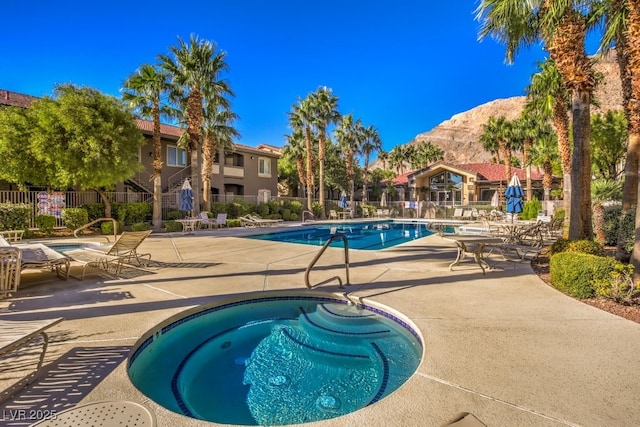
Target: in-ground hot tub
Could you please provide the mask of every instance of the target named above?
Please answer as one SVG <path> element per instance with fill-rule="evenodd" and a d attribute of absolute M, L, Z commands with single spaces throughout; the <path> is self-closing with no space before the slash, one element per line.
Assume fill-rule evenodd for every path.
<path fill-rule="evenodd" d="M 340 295 L 315 292 L 272 291 L 247 294 L 212 304 L 191 309 L 170 318 L 146 333 L 135 345 L 128 362 L 129 378 L 138 389 L 157 403 L 170 410 L 189 417 L 225 424 L 246 425 L 283 425 L 310 422 L 337 417 L 373 404 L 399 388 L 417 369 L 423 354 L 421 335 L 411 321 L 392 309 L 373 303 L 353 304 Z"/>

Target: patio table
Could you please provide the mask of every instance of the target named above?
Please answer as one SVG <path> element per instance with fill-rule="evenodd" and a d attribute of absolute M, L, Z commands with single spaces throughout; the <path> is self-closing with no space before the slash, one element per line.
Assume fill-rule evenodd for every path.
<path fill-rule="evenodd" d="M 186 233 L 194 233 L 196 229 L 201 221 L 201 219 L 197 218 L 188 218 L 184 219 L 179 219 L 175 221 L 181 223 L 183 227 L 183 231 Z"/>
<path fill-rule="evenodd" d="M 484 257 L 484 251 L 486 247 L 500 245 L 504 243 L 503 239 L 498 237 L 492 236 L 464 235 L 448 235 L 445 239 L 455 242 L 457 247 L 457 253 L 455 261 L 450 264 L 449 270 L 452 271 L 453 266 L 457 265 L 465 258 L 466 254 L 472 254 L 476 263 L 479 265 L 482 270 L 483 274 L 486 274 L 485 269 L 488 268 L 492 268 L 486 261 Z"/>

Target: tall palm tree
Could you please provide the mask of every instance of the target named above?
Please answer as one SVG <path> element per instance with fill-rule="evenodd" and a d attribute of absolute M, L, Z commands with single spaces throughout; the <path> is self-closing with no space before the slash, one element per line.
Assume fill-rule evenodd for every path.
<path fill-rule="evenodd" d="M 227 99 L 214 94 L 211 99 L 206 100 L 203 129 L 203 165 L 202 170 L 203 192 L 203 204 L 204 210 L 211 211 L 211 200 L 210 193 L 213 163 L 216 151 L 220 150 L 223 153 L 227 150 L 234 150 L 233 139 L 240 136 L 239 132 L 233 127 L 233 123 L 239 116 L 230 110 L 230 106 Z M 224 163 L 224 155 L 222 154 L 220 157 L 221 168 Z M 219 173 L 223 176 L 223 169 Z"/>
<path fill-rule="evenodd" d="M 558 139 L 558 148 L 563 173 L 563 177 L 565 221 L 570 217 L 571 207 L 571 146 L 569 134 L 569 109 L 570 103 L 569 94 L 563 84 L 562 79 L 554 62 L 550 58 L 538 64 L 540 71 L 532 75 L 531 84 L 526 88 L 527 100 L 527 110 L 537 110 L 543 119 L 549 116 Z"/>
<path fill-rule="evenodd" d="M 202 194 L 202 187 L 200 158 L 204 117 L 204 99 L 215 92 L 224 95 L 227 85 L 220 82 L 220 74 L 228 69 L 225 52 L 221 51 L 216 52 L 217 47 L 214 42 L 199 39 L 196 35 L 191 35 L 188 43 L 178 37 L 178 45 L 169 47 L 170 55 L 158 55 L 161 65 L 170 75 L 172 85 L 171 100 L 182 108 L 187 128 L 187 147 L 191 155 L 191 180 L 194 198 L 193 213 L 197 214 L 200 209 Z"/>
<path fill-rule="evenodd" d="M 314 93 L 310 94 L 313 112 L 313 124 L 317 131 L 318 135 L 318 152 L 319 174 L 319 203 L 321 207 L 321 218 L 325 219 L 324 186 L 324 167 L 326 155 L 327 133 L 327 127 L 338 122 L 341 115 L 338 110 L 338 98 L 332 94 L 332 90 L 326 87 L 321 87 Z"/>
<path fill-rule="evenodd" d="M 361 142 L 358 148 L 358 152 L 364 157 L 363 178 L 363 203 L 367 203 L 367 189 L 369 174 L 369 165 L 370 157 L 372 153 L 381 149 L 382 147 L 382 142 L 377 129 L 371 125 L 366 127 L 362 133 L 362 137 Z"/>
<path fill-rule="evenodd" d="M 410 162 L 409 155 L 408 157 L 409 152 L 406 145 L 396 145 L 389 153 L 389 167 L 396 170 L 397 175 L 402 175 L 404 172 L 405 164 Z"/>
<path fill-rule="evenodd" d="M 161 117 L 173 117 L 176 112 L 166 103 L 164 98 L 169 88 L 168 75 L 165 71 L 150 64 L 144 64 L 124 82 L 122 96 L 123 100 L 143 118 L 152 120 L 153 126 L 152 140 L 153 144 L 153 172 L 149 178 L 153 183 L 152 225 L 157 231 L 162 225 L 162 181 L 161 176 L 163 167 L 160 123 Z"/>
<path fill-rule="evenodd" d="M 477 19 L 481 21 L 480 38 L 491 35 L 506 45 L 506 60 L 512 62 L 519 48 L 531 45 L 541 40 L 562 77 L 563 84 L 571 94 L 572 102 L 573 144 L 571 178 L 571 214 L 569 220 L 569 239 L 591 238 L 593 234 L 591 218 L 590 174 L 591 170 L 590 159 L 589 133 L 590 104 L 596 81 L 591 61 L 585 52 L 585 38 L 590 26 L 598 23 L 592 19 L 596 1 L 574 0 L 559 1 L 539 0 L 524 2 L 509 0 L 481 0 L 477 10 Z"/>
<path fill-rule="evenodd" d="M 307 187 L 305 167 L 305 158 L 306 154 L 305 147 L 305 136 L 302 128 L 298 127 L 294 127 L 292 133 L 284 136 L 287 141 L 287 145 L 285 147 L 283 155 L 295 159 L 296 169 L 300 183 L 302 187 L 302 193 L 306 198 Z"/>
<path fill-rule="evenodd" d="M 313 112 L 312 98 L 308 97 L 303 100 L 299 98 L 298 103 L 292 106 L 292 110 L 289 114 L 290 127 L 304 129 L 305 142 L 306 170 L 306 186 L 307 208 L 309 211 L 313 211 L 314 175 L 313 148 L 314 137 L 312 131 L 314 117 Z"/>
<path fill-rule="evenodd" d="M 338 146 L 344 158 L 347 176 L 349 181 L 349 188 L 350 206 L 353 206 L 355 189 L 355 176 L 356 154 L 358 148 L 361 131 L 363 127 L 360 118 L 354 121 L 353 116 L 350 112 L 349 114 L 342 116 L 335 133 Z"/>
<path fill-rule="evenodd" d="M 382 163 L 382 169 L 385 170 L 387 169 L 387 165 L 389 160 L 389 153 L 386 151 L 381 149 L 378 153 L 378 158 Z"/>

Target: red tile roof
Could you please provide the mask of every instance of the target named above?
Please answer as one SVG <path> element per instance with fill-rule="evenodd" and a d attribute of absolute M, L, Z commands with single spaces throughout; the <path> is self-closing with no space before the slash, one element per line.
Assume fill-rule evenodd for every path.
<path fill-rule="evenodd" d="M 467 171 L 475 173 L 478 175 L 478 180 L 491 181 L 508 181 L 505 177 L 505 169 L 504 165 L 495 163 L 470 163 L 468 164 L 451 165 L 454 167 Z M 516 173 L 521 181 L 526 179 L 526 172 L 524 169 L 518 168 L 512 166 L 511 169 L 512 174 Z M 543 179 L 543 174 L 537 168 L 533 168 L 531 172 L 531 178 L 536 180 Z"/>
<path fill-rule="evenodd" d="M 30 107 L 33 102 L 40 98 L 24 94 L 8 91 L 9 90 L 0 89 L 0 105 L 11 106 L 26 108 Z"/>

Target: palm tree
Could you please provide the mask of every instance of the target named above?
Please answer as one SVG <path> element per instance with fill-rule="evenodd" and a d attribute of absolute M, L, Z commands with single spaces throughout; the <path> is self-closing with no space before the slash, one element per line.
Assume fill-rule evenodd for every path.
<path fill-rule="evenodd" d="M 546 201 L 551 198 L 549 197 L 552 184 L 553 174 L 553 164 L 558 160 L 558 155 L 557 138 L 555 134 L 551 132 L 547 132 L 546 134 L 542 133 L 536 139 L 531 147 L 530 152 L 531 163 L 541 167 L 543 171 L 543 178 L 544 200 Z"/>
<path fill-rule="evenodd" d="M 483 126 L 483 132 L 480 137 L 480 140 L 483 144 L 483 146 L 492 147 L 497 146 L 499 155 L 503 160 L 505 168 L 505 180 L 508 182 L 511 177 L 512 144 L 512 123 L 503 116 L 497 117 L 491 116 Z"/>
<path fill-rule="evenodd" d="M 571 95 L 572 102 L 573 146 L 571 172 L 571 214 L 569 220 L 569 239 L 591 238 L 593 234 L 591 219 L 590 184 L 591 167 L 590 162 L 589 132 L 590 104 L 596 81 L 591 62 L 585 51 L 585 39 L 588 29 L 597 22 L 592 20 L 593 8 L 598 2 L 579 0 L 556 1 L 542 0 L 526 2 L 518 2 L 510 0 L 482 0 L 477 9 L 477 19 L 481 21 L 480 38 L 491 35 L 506 45 L 506 60 L 511 63 L 520 47 L 532 45 L 541 39 L 561 75 L 563 84 Z"/>
<path fill-rule="evenodd" d="M 407 146 L 403 145 L 397 145 L 390 151 L 389 156 L 389 167 L 396 170 L 397 175 L 402 175 L 404 172 L 405 163 L 409 162 Z"/>
<path fill-rule="evenodd" d="M 367 189 L 369 169 L 369 165 L 370 155 L 375 151 L 382 149 L 382 143 L 377 129 L 371 125 L 366 127 L 362 133 L 362 137 L 361 142 L 358 148 L 358 152 L 364 157 L 363 180 L 363 197 L 362 199 L 363 203 L 367 203 Z"/>
<path fill-rule="evenodd" d="M 313 112 L 313 122 L 318 134 L 318 150 L 319 172 L 319 203 L 321 207 L 321 218 L 325 219 L 324 186 L 324 167 L 326 155 L 327 129 L 329 125 L 337 123 L 341 116 L 338 110 L 338 98 L 332 94 L 332 90 L 326 87 L 321 87 L 314 93 L 310 94 Z"/>
<path fill-rule="evenodd" d="M 552 59 L 548 59 L 538 65 L 541 70 L 532 76 L 531 83 L 526 89 L 527 97 L 527 109 L 534 109 L 541 114 L 541 118 L 550 117 L 558 139 L 558 149 L 562 165 L 563 177 L 565 221 L 570 217 L 571 207 L 571 146 L 569 134 L 569 118 L 568 114 L 570 104 L 569 95 L 563 84 L 562 79 Z"/>
<path fill-rule="evenodd" d="M 284 150 L 283 155 L 295 159 L 296 169 L 300 183 L 303 189 L 303 194 L 306 198 L 307 187 L 305 167 L 305 139 L 303 130 L 299 127 L 294 127 L 293 132 L 290 134 L 285 135 L 287 142 Z"/>
<path fill-rule="evenodd" d="M 342 117 L 336 130 L 335 134 L 339 149 L 342 153 L 345 163 L 347 176 L 349 180 L 350 206 L 353 206 L 355 189 L 355 175 L 356 153 L 358 148 L 361 131 L 363 127 L 360 118 L 354 122 L 353 115 L 350 113 Z"/>
<path fill-rule="evenodd" d="M 203 204 L 204 210 L 211 211 L 211 200 L 210 193 L 213 163 L 216 151 L 220 150 L 223 153 L 228 150 L 234 150 L 233 138 L 238 138 L 241 134 L 231 125 L 239 117 L 230 110 L 230 105 L 226 98 L 214 94 L 212 98 L 206 100 L 203 129 L 203 165 L 202 170 L 203 192 Z M 224 153 L 220 157 L 220 165 L 224 165 Z M 223 176 L 223 169 L 219 172 Z"/>
<path fill-rule="evenodd" d="M 378 158 L 382 163 L 382 169 L 385 170 L 387 169 L 387 164 L 389 160 L 389 153 L 386 151 L 381 149 L 378 153 Z"/>
<path fill-rule="evenodd" d="M 194 199 L 194 215 L 199 212 L 201 203 L 202 191 L 200 156 L 204 118 L 204 99 L 217 92 L 221 96 L 226 93 L 227 85 L 219 80 L 220 74 L 228 69 L 225 52 L 221 51 L 216 52 L 216 44 L 210 41 L 199 39 L 195 34 L 191 36 L 188 44 L 178 37 L 178 45 L 169 47 L 170 55 L 159 55 L 160 64 L 170 75 L 172 86 L 171 99 L 183 109 L 184 117 L 187 127 L 187 147 L 191 155 L 191 162 L 192 184 Z"/>
<path fill-rule="evenodd" d="M 622 183 L 619 181 L 604 179 L 596 179 L 591 184 L 591 191 L 593 203 L 593 216 L 595 236 L 596 240 L 602 245 L 605 245 L 606 241 L 605 223 L 604 216 L 604 208 L 603 204 L 606 202 L 620 199 L 622 195 Z"/>
<path fill-rule="evenodd" d="M 308 211 L 313 211 L 313 203 L 312 199 L 314 191 L 314 179 L 313 148 L 313 136 L 312 132 L 313 118 L 312 98 L 308 97 L 303 100 L 299 98 L 297 105 L 292 105 L 292 110 L 289 115 L 290 126 L 295 129 L 297 128 L 304 129 L 305 142 L 306 170 L 306 185 L 307 207 Z"/>
<path fill-rule="evenodd" d="M 162 224 L 162 154 L 160 123 L 161 117 L 172 117 L 176 113 L 163 99 L 169 88 L 168 75 L 165 71 L 149 64 L 144 64 L 124 82 L 122 96 L 123 100 L 143 118 L 151 119 L 153 123 L 153 133 L 152 137 L 153 147 L 153 172 L 150 177 L 153 184 L 152 227 L 157 230 Z"/>

